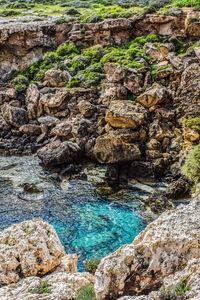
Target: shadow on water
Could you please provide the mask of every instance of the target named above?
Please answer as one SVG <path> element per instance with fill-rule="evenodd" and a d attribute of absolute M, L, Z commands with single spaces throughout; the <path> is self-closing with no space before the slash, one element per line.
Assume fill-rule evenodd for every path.
<path fill-rule="evenodd" d="M 115 250 L 122 245 L 126 243 L 130 243 L 134 238 L 144 227 L 144 223 L 138 212 L 139 200 L 137 191 L 137 197 L 134 197 L 135 190 L 128 189 L 110 196 L 98 192 L 95 185 L 91 182 L 79 179 L 68 181 L 63 187 L 57 180 L 57 175 L 43 170 L 39 165 L 36 157 L 0 157 L 0 229 L 6 228 L 12 224 L 37 217 L 41 218 L 53 225 L 57 232 L 64 246 L 67 253 L 77 253 L 79 256 L 79 269 L 82 270 L 84 260 L 94 257 L 100 258 Z M 93 177 L 98 176 L 94 171 Z"/>

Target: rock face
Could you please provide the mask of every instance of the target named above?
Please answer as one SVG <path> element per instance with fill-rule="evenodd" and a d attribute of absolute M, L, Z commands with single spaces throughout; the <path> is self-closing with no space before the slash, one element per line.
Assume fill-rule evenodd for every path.
<path fill-rule="evenodd" d="M 66 163 L 70 163 L 77 160 L 79 155 L 80 155 L 80 149 L 77 144 L 70 142 L 65 141 L 65 142 L 56 141 L 48 144 L 42 148 L 38 151 L 38 155 L 42 162 L 46 167 L 53 167 Z"/>
<path fill-rule="evenodd" d="M 200 299 L 199 279 L 198 281 L 199 274 L 200 248 L 199 240 L 200 236 L 199 218 L 200 214 L 200 197 L 186 206 L 179 206 L 176 210 L 164 212 L 158 219 L 146 227 L 146 229 L 136 238 L 132 244 L 124 246 L 112 254 L 102 260 L 96 272 L 96 282 L 95 284 L 96 296 L 98 300 L 111 299 L 116 299 L 123 295 L 135 296 L 140 295 L 146 295 L 151 291 L 158 291 L 147 296 L 133 298 L 131 297 L 126 299 L 162 299 L 152 297 L 159 296 L 167 287 L 171 287 L 185 279 L 190 288 L 186 293 L 186 299 Z"/>
<path fill-rule="evenodd" d="M 70 300 L 74 299 L 81 288 L 94 283 L 94 278 L 91 274 L 87 273 L 80 273 L 68 274 L 64 272 L 58 272 L 49 275 L 42 278 L 36 277 L 30 277 L 26 279 L 22 280 L 17 284 L 8 286 L 0 289 L 0 298 L 3 300 L 36 300 L 53 300 L 57 299 L 62 300 Z"/>
<path fill-rule="evenodd" d="M 155 83 L 153 86 L 148 89 L 142 94 L 137 98 L 137 101 L 145 107 L 148 108 L 150 108 L 168 100 L 170 100 L 170 97 L 168 92 L 166 88 L 159 84 Z"/>
<path fill-rule="evenodd" d="M 1 47 L 0 60 L 0 75 L 3 75 L 3 79 L 7 78 L 12 70 L 25 69 L 28 65 L 41 59 L 45 52 L 56 47 L 63 42 L 73 42 L 77 43 L 82 42 L 89 45 L 96 44 L 100 44 L 105 45 L 114 43 L 117 44 L 127 41 L 134 36 L 139 36 L 151 33 L 155 33 L 163 35 L 200 37 L 200 27 L 199 23 L 200 15 L 198 11 L 193 11 L 189 9 L 181 12 L 176 16 L 168 16 L 160 14 L 141 16 L 134 15 L 128 19 L 123 18 L 115 19 L 109 19 L 98 23 L 82 24 L 55 24 L 53 20 L 37 22 L 25 23 L 18 22 L 5 24 L 0 25 L 0 43 Z"/>
<path fill-rule="evenodd" d="M 11 106 L 12 105 L 5 104 L 2 108 L 2 114 L 6 122 L 11 125 L 18 128 L 22 125 L 26 124 L 28 121 L 28 117 L 27 112 L 25 109 Z"/>
<path fill-rule="evenodd" d="M 144 123 L 147 116 L 147 112 L 146 111 L 140 104 L 136 104 L 132 101 L 128 100 L 120 101 L 121 100 L 117 100 L 111 102 L 108 110 L 106 114 L 106 120 L 112 127 L 117 128 L 130 128 L 135 129 Z"/>
<path fill-rule="evenodd" d="M 135 144 L 128 141 L 126 141 L 126 136 L 123 137 L 123 134 L 119 134 L 116 132 L 111 132 L 109 133 L 101 136 L 97 138 L 96 143 L 94 149 L 94 153 L 97 160 L 104 163 L 114 163 L 131 161 L 136 160 L 140 158 L 141 154 L 139 147 Z"/>
<path fill-rule="evenodd" d="M 0 282 L 0 286 L 18 282 L 20 278 L 31 276 L 43 275 L 51 271 L 61 263 L 61 260 L 64 255 L 64 250 L 53 228 L 49 225 L 40 220 L 35 220 L 31 221 L 26 221 L 12 226 L 0 233 Z"/>

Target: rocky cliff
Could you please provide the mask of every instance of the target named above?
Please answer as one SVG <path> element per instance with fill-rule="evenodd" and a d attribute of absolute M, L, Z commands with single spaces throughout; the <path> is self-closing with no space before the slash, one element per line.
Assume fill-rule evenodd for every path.
<path fill-rule="evenodd" d="M 57 24 L 55 20 L 50 20 L 39 22 L 24 23 L 19 21 L 12 23 L 0 24 L 0 71 L 1 79 L 6 80 L 12 70 L 18 70 L 26 68 L 30 64 L 41 59 L 43 55 L 47 50 L 54 49 L 60 44 L 64 42 L 85 43 L 88 45 L 101 44 L 103 45 L 116 43 L 117 44 L 130 40 L 137 36 L 146 35 L 150 33 L 156 33 L 165 36 L 183 36 L 199 38 L 200 34 L 199 13 L 189 8 L 184 10 L 177 16 L 168 16 L 160 14 L 141 16 L 136 15 L 127 19 L 112 19 L 103 21 L 98 23 L 82 24 Z"/>

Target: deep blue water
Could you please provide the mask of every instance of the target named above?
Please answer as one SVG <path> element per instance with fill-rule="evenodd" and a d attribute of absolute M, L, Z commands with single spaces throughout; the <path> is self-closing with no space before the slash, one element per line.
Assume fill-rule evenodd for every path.
<path fill-rule="evenodd" d="M 100 258 L 112 252 L 124 244 L 132 242 L 135 237 L 144 227 L 144 223 L 138 212 L 139 205 L 138 198 L 139 193 L 126 187 L 120 192 L 107 196 L 97 190 L 97 182 L 101 181 L 102 174 L 94 173 L 92 176 L 93 180 L 88 181 L 79 179 L 67 181 L 60 183 L 56 180 L 56 175 L 46 172 L 39 166 L 36 158 L 27 157 L 21 158 L 1 158 L 0 163 L 0 228 L 5 228 L 12 224 L 35 217 L 39 217 L 47 221 L 54 226 L 64 246 L 67 253 L 77 253 L 79 256 L 79 270 L 83 269 L 83 263 L 85 259 L 94 258 Z M 33 194 L 27 189 L 27 185 L 31 184 L 38 189 Z M 96 183 L 93 182 L 95 178 Z"/>

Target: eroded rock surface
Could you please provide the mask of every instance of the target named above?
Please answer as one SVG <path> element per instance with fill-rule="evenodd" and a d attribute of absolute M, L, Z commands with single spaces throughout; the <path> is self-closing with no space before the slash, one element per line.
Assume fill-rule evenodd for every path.
<path fill-rule="evenodd" d="M 96 285 L 95 283 L 96 296 L 98 300 L 109 299 L 116 299 L 123 295 L 136 296 L 141 294 L 146 295 L 151 291 L 155 291 L 159 290 L 157 295 L 162 292 L 161 288 L 174 285 L 184 279 L 191 288 L 186 293 L 186 299 L 198 299 L 200 296 L 199 284 L 197 279 L 199 275 L 199 265 L 200 251 L 199 236 L 200 232 L 199 221 L 200 212 L 199 197 L 186 206 L 179 206 L 177 209 L 163 213 L 158 219 L 146 227 L 146 229 L 129 245 L 125 245 L 115 252 L 102 260 L 96 272 Z M 142 298 L 136 297 L 136 299 L 153 299 L 154 294 Z M 159 297 L 154 299 L 160 299 Z"/>
<path fill-rule="evenodd" d="M 54 229 L 46 223 L 36 219 L 32 221 L 26 221 L 19 224 L 13 225 L 0 233 L 0 286 L 1 286 L 17 282 L 23 277 L 34 276 L 41 276 L 51 271 L 61 263 L 61 260 L 65 253 L 63 248 Z"/>

